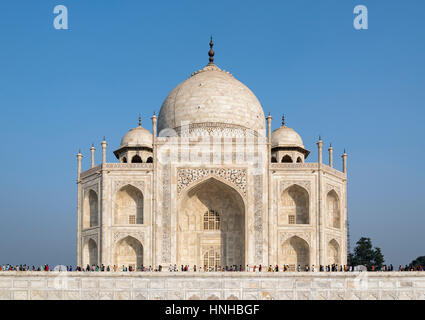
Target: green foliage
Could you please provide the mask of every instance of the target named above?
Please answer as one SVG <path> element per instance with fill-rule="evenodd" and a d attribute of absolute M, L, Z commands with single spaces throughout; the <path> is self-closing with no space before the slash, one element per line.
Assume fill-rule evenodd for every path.
<path fill-rule="evenodd" d="M 354 250 L 354 254 L 350 254 L 348 257 L 349 263 L 354 266 L 358 265 L 362 265 L 366 266 L 368 270 L 371 270 L 371 266 L 375 266 L 375 270 L 381 268 L 385 260 L 380 248 L 373 248 L 372 243 L 370 238 L 362 237 L 358 241 Z"/>
<path fill-rule="evenodd" d="M 421 256 L 419 257 L 414 260 L 409 264 L 409 268 L 417 268 L 420 264 L 423 268 L 425 265 L 425 256 Z"/>

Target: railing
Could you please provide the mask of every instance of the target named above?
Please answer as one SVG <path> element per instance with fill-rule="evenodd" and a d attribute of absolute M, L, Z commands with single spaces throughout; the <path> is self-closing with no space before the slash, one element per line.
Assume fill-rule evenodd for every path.
<path fill-rule="evenodd" d="M 299 168 L 304 169 L 302 168 L 314 169 L 318 169 L 318 164 L 316 163 L 271 163 L 271 168 L 274 169 L 284 169 L 291 168 L 289 169 L 295 168 Z"/>
<path fill-rule="evenodd" d="M 153 163 L 108 163 L 104 164 L 104 169 L 152 169 L 153 167 Z"/>
<path fill-rule="evenodd" d="M 318 163 L 271 163 L 270 169 L 313 169 L 317 170 L 319 166 L 318 167 Z M 341 178 L 345 178 L 346 177 L 345 173 L 342 172 L 336 169 L 322 163 L 321 168 L 326 172 L 335 175 Z"/>
<path fill-rule="evenodd" d="M 103 169 L 153 169 L 153 164 L 151 163 L 107 163 L 102 165 L 102 164 L 95 167 L 82 172 L 80 178 L 82 179 L 95 173 Z"/>

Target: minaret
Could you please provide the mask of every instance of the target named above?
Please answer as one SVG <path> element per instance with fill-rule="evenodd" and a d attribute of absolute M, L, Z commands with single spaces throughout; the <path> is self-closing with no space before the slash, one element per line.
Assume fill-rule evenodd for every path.
<path fill-rule="evenodd" d="M 157 125 L 157 118 L 154 110 L 154 114 L 151 118 L 152 122 L 152 131 L 153 135 L 152 139 L 153 153 L 153 172 L 152 189 L 156 191 L 156 179 L 157 181 L 156 162 L 157 155 L 156 152 L 156 147 Z M 152 258 L 153 264 L 156 265 L 156 241 L 155 228 L 153 228 L 152 243 L 151 241 Z M 152 197 L 152 209 L 153 213 L 152 220 L 153 225 L 157 224 L 156 223 L 156 213 L 155 215 L 157 205 L 156 200 L 156 192 L 153 192 Z"/>
<path fill-rule="evenodd" d="M 270 114 L 271 113 L 269 113 L 266 119 L 267 120 L 268 134 L 267 133 L 268 139 L 268 143 L 271 143 L 271 126 L 272 118 Z"/>
<path fill-rule="evenodd" d="M 91 168 L 95 167 L 95 148 L 93 143 L 91 149 L 90 147 L 91 155 Z"/>
<path fill-rule="evenodd" d="M 106 153 L 107 143 L 105 138 L 104 136 L 102 143 L 101 141 L 102 149 L 102 164 L 105 164 L 106 162 Z"/>
<path fill-rule="evenodd" d="M 343 164 L 343 172 L 346 173 L 347 173 L 347 158 L 348 156 L 345 149 L 344 148 L 344 152 L 342 156 Z"/>
<path fill-rule="evenodd" d="M 153 138 L 155 141 L 155 139 L 157 135 L 157 118 L 154 110 L 154 113 L 152 117 L 151 116 L 152 124 Z"/>
<path fill-rule="evenodd" d="M 81 170 L 82 166 L 82 162 L 83 154 L 82 156 L 80 149 L 77 155 L 77 163 L 78 161 L 77 170 L 77 182 L 81 181 L 80 180 Z"/>
<path fill-rule="evenodd" d="M 332 167 L 333 167 L 333 148 L 331 143 L 328 149 L 329 153 L 329 166 Z"/>
<path fill-rule="evenodd" d="M 317 142 L 318 150 L 318 159 L 319 167 L 322 163 L 322 150 L 323 142 L 320 136 L 319 137 L 319 141 Z"/>
<path fill-rule="evenodd" d="M 322 151 L 323 141 L 319 135 L 319 139 L 317 143 L 318 149 L 318 219 L 318 227 L 317 231 L 319 235 L 319 240 L 318 244 L 319 252 L 319 265 L 324 265 L 325 257 L 324 236 L 325 238 L 324 229 L 324 218 L 322 205 L 323 201 L 322 188 Z"/>

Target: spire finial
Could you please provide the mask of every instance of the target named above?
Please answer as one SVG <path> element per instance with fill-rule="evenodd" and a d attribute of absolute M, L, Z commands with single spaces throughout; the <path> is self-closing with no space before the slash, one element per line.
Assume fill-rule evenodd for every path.
<path fill-rule="evenodd" d="M 282 126 L 285 126 L 285 117 L 283 113 L 282 116 Z"/>
<path fill-rule="evenodd" d="M 209 57 L 209 65 L 214 64 L 214 56 L 215 54 L 213 48 L 214 42 L 213 44 L 212 34 L 210 38 L 210 44 L 209 42 L 210 49 L 208 53 Z"/>
<path fill-rule="evenodd" d="M 139 113 L 139 119 L 138 117 L 139 122 L 138 123 L 139 127 L 141 127 L 141 116 Z"/>

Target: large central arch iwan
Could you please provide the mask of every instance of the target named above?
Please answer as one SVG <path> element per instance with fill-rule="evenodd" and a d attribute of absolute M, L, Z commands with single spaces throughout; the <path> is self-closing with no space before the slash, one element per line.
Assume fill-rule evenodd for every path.
<path fill-rule="evenodd" d="M 177 207 L 177 261 L 178 265 L 202 266 L 213 267 L 218 264 L 223 267 L 234 265 L 245 266 L 245 253 L 246 249 L 245 234 L 246 215 L 245 204 L 241 195 L 231 185 L 211 177 L 206 180 L 200 182 L 186 191 L 180 196 Z"/>

